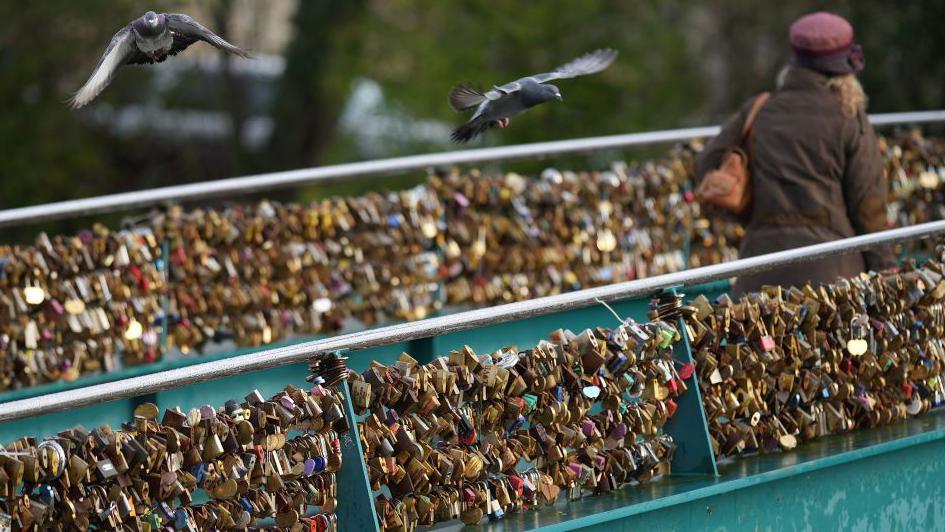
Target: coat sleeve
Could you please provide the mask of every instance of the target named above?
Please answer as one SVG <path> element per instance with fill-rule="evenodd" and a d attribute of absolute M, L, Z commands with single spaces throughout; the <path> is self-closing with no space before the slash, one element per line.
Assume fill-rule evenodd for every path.
<path fill-rule="evenodd" d="M 723 154 L 730 148 L 734 147 L 740 142 L 741 130 L 754 99 L 754 97 L 741 106 L 740 110 L 729 118 L 727 122 L 723 125 L 719 134 L 711 140 L 696 157 L 694 163 L 694 177 L 697 185 L 708 171 L 718 168 Z"/>
<path fill-rule="evenodd" d="M 843 178 L 843 187 L 846 210 L 853 227 L 858 235 L 887 229 L 887 202 L 888 184 L 884 172 L 875 134 L 864 112 L 859 114 L 852 135 L 849 135 L 846 150 L 846 162 Z M 891 249 L 886 246 L 867 251 L 863 253 L 867 268 L 877 271 L 895 266 L 896 261 Z"/>

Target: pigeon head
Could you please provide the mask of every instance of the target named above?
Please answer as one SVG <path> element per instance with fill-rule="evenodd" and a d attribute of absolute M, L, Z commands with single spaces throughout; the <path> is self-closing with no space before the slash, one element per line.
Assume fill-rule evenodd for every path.
<path fill-rule="evenodd" d="M 524 104 L 528 107 L 530 107 L 553 100 L 563 101 L 559 90 L 555 85 L 536 83 L 523 83 L 521 90 Z"/>
<path fill-rule="evenodd" d="M 557 86 L 548 84 L 543 86 L 547 89 L 546 90 L 550 92 L 552 98 L 560 102 L 564 100 Z"/>
<path fill-rule="evenodd" d="M 159 15 L 152 11 L 148 11 L 141 17 L 133 22 L 133 26 L 136 33 L 142 37 L 156 37 L 161 35 L 166 31 L 167 27 L 166 17 L 162 14 Z"/>

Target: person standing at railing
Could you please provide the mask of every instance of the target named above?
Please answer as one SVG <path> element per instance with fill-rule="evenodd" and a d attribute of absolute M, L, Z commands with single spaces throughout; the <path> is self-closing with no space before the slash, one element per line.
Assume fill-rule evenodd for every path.
<path fill-rule="evenodd" d="M 742 130 L 757 98 L 747 101 L 697 157 L 694 168 L 698 179 L 719 166 L 727 150 L 742 143 L 747 151 L 751 178 L 751 207 L 747 214 L 746 234 L 738 254 L 744 258 L 886 229 L 887 185 L 874 132 L 867 119 L 865 94 L 855 75 L 865 67 L 862 52 L 853 37 L 853 28 L 843 17 L 820 11 L 800 18 L 790 28 L 791 61 L 778 76 L 776 89 L 766 101 L 762 97 L 753 124 L 745 136 Z M 885 248 L 739 277 L 733 290 L 737 295 L 768 285 L 802 285 L 808 281 L 815 285 L 867 271 L 892 267 L 896 261 L 890 249 Z"/>

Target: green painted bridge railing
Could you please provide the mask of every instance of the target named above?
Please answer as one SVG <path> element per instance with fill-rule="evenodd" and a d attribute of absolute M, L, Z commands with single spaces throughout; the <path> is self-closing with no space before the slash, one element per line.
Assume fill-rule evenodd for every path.
<path fill-rule="evenodd" d="M 691 382 L 686 396 L 691 404 L 682 404 L 667 429 L 680 444 L 671 475 L 642 485 L 524 513 L 508 514 L 504 519 L 480 526 L 491 531 L 547 530 L 734 529 L 945 529 L 945 509 L 936 505 L 945 495 L 945 461 L 938 459 L 945 448 L 945 413 L 935 413 L 879 429 L 854 432 L 805 444 L 788 453 L 765 454 L 716 464 L 708 444 L 707 428 L 703 419 L 697 384 Z M 288 384 L 304 385 L 308 367 L 301 363 L 192 385 L 132 399 L 120 400 L 0 424 L 0 434 L 6 441 L 26 434 L 46 436 L 80 423 L 89 426 L 127 422 L 136 404 L 148 400 L 164 407 L 192 408 L 205 404 L 223 404 L 237 390 L 259 389 L 265 394 L 274 393 Z M 374 360 L 389 364 L 406 351 L 422 362 L 467 344 L 480 353 L 509 345 L 532 346 L 558 326 L 575 330 L 617 322 L 604 306 L 594 306 L 462 331 L 350 353 L 349 366 L 361 372 Z M 361 460 L 347 459 L 339 488 L 346 505 L 339 509 L 342 526 L 355 520 L 368 524 L 374 516 L 372 492 L 355 482 L 365 474 Z M 129 368 L 117 373 L 8 393 L 1 400 L 17 399 L 87 385 L 94 381 L 116 380 L 144 373 L 144 368 Z M 618 314 L 642 321 L 647 315 L 648 299 L 639 298 L 610 303 Z M 711 299 L 729 290 L 728 282 L 720 281 L 685 288 L 686 297 L 704 294 Z M 241 354 L 250 350 L 161 362 L 160 367 L 180 367 Z M 458 530 L 462 525 L 448 523 L 437 526 L 435 530 Z M 676 356 L 687 356 L 684 343 Z"/>

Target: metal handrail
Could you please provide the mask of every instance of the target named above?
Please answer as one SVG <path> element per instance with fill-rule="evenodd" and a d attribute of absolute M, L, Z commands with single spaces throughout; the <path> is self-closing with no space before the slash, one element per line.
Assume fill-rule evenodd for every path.
<path fill-rule="evenodd" d="M 363 178 L 427 169 L 432 167 L 548 157 L 554 155 L 571 154 L 689 140 L 693 138 L 714 136 L 719 130 L 719 126 L 712 126 L 584 138 L 418 155 L 262 174 L 115 194 L 9 209 L 0 211 L 0 227 L 127 210 L 166 203 L 218 198 L 303 185 L 331 183 Z M 945 110 L 879 114 L 870 116 L 871 123 L 877 126 L 945 121 Z"/>
<path fill-rule="evenodd" d="M 521 319 L 592 306 L 599 300 L 608 301 L 652 295 L 668 287 L 698 284 L 859 251 L 884 245 L 925 238 L 945 232 L 945 221 L 938 221 L 864 235 L 642 279 L 432 318 L 327 338 L 146 375 L 0 404 L 0 422 L 66 410 L 107 401 L 155 393 L 172 388 L 305 361 L 313 355 L 341 350 L 361 350 Z"/>

